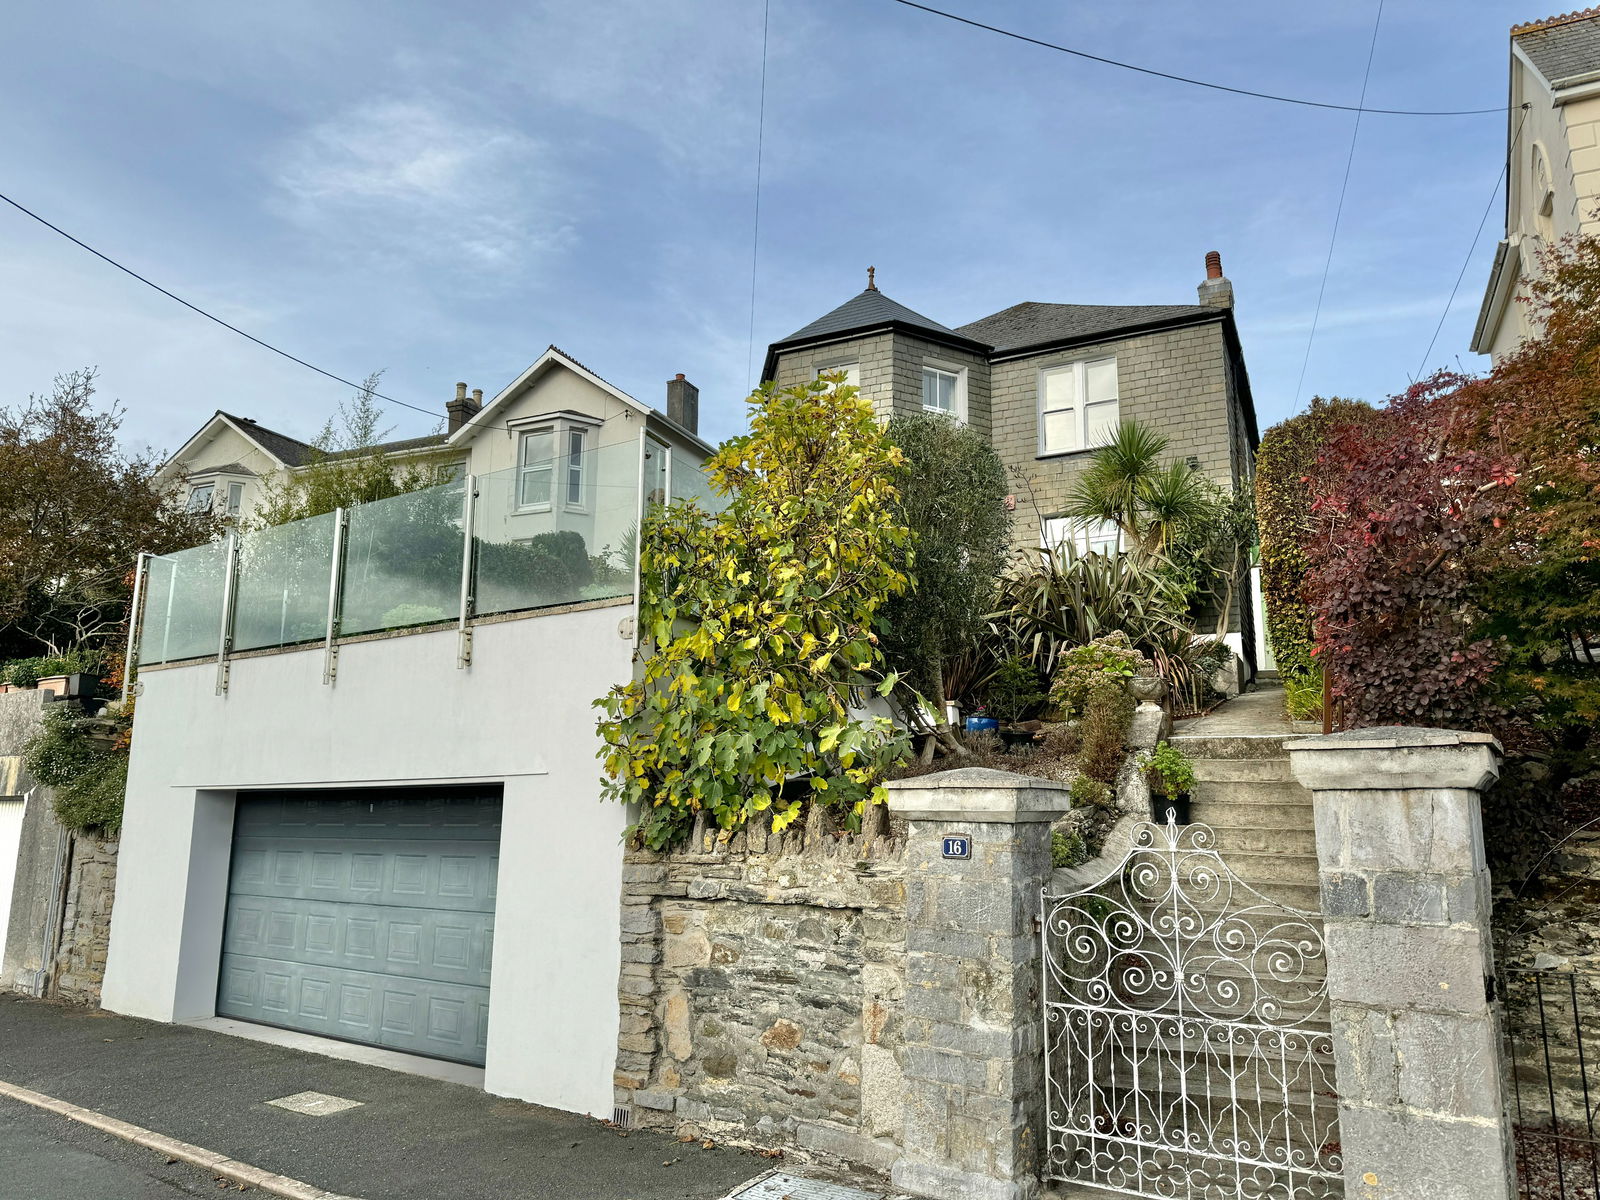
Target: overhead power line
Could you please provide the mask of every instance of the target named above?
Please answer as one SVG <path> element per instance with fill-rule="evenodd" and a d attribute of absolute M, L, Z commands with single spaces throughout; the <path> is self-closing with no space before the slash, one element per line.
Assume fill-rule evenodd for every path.
<path fill-rule="evenodd" d="M 1367 108 L 1363 103 L 1355 106 L 1282 95 L 1226 85 L 1167 72 L 1099 55 L 992 25 L 910 0 L 894 0 L 896 3 L 975 28 L 1043 48 L 1118 68 L 1197 87 L 1260 99 L 1315 108 L 1369 113 L 1383 115 L 1436 117 L 1478 115 L 1506 112 L 1505 106 L 1466 110 L 1414 110 Z"/>
<path fill-rule="evenodd" d="M 1500 169 L 1481 218 L 1443 311 L 1420 363 L 1416 378 L 1422 379 L 1428 360 L 1444 324 L 1473 255 L 1499 190 L 1508 173 L 1510 163 L 1516 152 L 1516 146 L 1532 105 L 1523 103 L 1521 117 L 1509 143 L 1507 156 Z"/>
<path fill-rule="evenodd" d="M 1366 62 L 1358 105 L 1355 109 L 1355 117 L 1328 249 L 1310 331 L 1295 394 L 1294 406 L 1297 410 L 1315 338 L 1332 262 L 1359 134 L 1364 103 L 1381 22 L 1384 0 L 1379 0 Z"/>
<path fill-rule="evenodd" d="M 250 333 L 180 296 L 106 254 L 46 219 L 4 193 L 0 193 L 0 200 L 106 263 L 204 318 L 242 337 L 268 351 L 326 378 L 359 391 L 366 391 L 365 385 L 338 375 L 303 359 Z M 442 415 L 440 410 L 426 408 L 373 390 L 370 395 L 387 402 L 437 419 Z M 509 428 L 504 425 L 468 420 L 461 428 L 476 427 L 484 429 Z"/>

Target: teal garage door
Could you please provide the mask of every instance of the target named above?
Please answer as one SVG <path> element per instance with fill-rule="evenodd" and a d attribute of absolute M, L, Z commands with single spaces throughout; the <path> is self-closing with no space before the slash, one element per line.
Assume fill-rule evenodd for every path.
<path fill-rule="evenodd" d="M 237 803 L 217 1006 L 219 1015 L 481 1066 L 485 1058 L 501 808 L 499 791 L 384 789 L 331 792 L 241 793 Z"/>

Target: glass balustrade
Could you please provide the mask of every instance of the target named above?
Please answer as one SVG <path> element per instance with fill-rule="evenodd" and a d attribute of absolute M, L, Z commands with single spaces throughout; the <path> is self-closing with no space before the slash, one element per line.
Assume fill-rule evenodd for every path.
<path fill-rule="evenodd" d="M 640 520 L 641 445 L 631 439 L 571 456 L 560 456 L 477 477 L 470 506 L 464 480 L 348 509 L 337 593 L 337 630 L 346 636 L 459 621 L 463 559 L 471 536 L 471 615 L 504 614 L 632 594 Z M 240 651 L 317 642 L 326 636 L 337 533 L 335 513 L 247 532 L 239 537 L 233 590 L 232 649 Z M 148 665 L 216 655 L 220 645 L 228 556 L 226 541 L 148 559 L 140 631 L 139 662 Z M 727 503 L 711 490 L 695 457 L 652 441 L 646 461 L 652 500 L 691 501 L 714 513 Z"/>

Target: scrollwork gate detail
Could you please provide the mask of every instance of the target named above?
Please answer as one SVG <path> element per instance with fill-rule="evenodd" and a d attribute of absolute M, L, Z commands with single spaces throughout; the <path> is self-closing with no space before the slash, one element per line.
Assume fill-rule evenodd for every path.
<path fill-rule="evenodd" d="M 1043 946 L 1047 1099 L 1046 1175 L 1133 1195 L 1191 1200 L 1325 1200 L 1343 1195 L 1321 917 L 1271 901 L 1237 879 L 1215 848 L 1215 835 L 1208 826 L 1143 823 L 1119 867 L 1099 883 L 1076 893 L 1044 896 Z"/>

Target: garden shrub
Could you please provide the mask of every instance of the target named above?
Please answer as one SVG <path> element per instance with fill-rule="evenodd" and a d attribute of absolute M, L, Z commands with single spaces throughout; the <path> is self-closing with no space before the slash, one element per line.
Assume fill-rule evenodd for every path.
<path fill-rule="evenodd" d="M 885 663 L 876 632 L 885 604 L 913 584 L 905 568 L 911 535 L 899 513 L 893 479 L 902 459 L 856 388 L 825 379 L 780 389 L 768 383 L 751 396 L 751 432 L 726 442 L 706 464 L 708 478 L 729 506 L 714 515 L 693 504 L 660 505 L 647 520 L 640 559 L 640 629 L 646 640 L 639 676 L 599 699 L 607 796 L 643 810 L 636 836 L 656 850 L 685 837 L 702 811 L 722 830 L 734 830 L 769 809 L 774 830 L 801 816 L 804 802 L 827 805 L 846 828 L 856 828 L 866 805 L 887 798 L 878 780 L 906 754 L 909 738 L 886 717 L 862 719 L 852 712 L 852 691 L 888 696 L 899 680 Z"/>
<path fill-rule="evenodd" d="M 1322 697 L 1323 681 L 1321 669 L 1314 665 L 1308 673 L 1284 674 L 1282 680 L 1285 691 L 1285 707 L 1290 720 L 1320 720 L 1322 716 Z"/>
<path fill-rule="evenodd" d="M 0 683 L 8 683 L 18 687 L 29 688 L 36 686 L 40 679 L 102 669 L 104 656 L 93 650 L 77 650 L 61 655 L 16 659 L 0 664 Z"/>
<path fill-rule="evenodd" d="M 1013 725 L 1028 718 L 1046 698 L 1046 693 L 1041 687 L 1039 678 L 1031 663 L 1019 656 L 1012 656 L 1004 661 L 988 681 L 984 690 L 987 710 L 1003 725 Z"/>
<path fill-rule="evenodd" d="M 1114 801 L 1114 793 L 1107 783 L 1087 775 L 1080 775 L 1072 782 L 1070 795 L 1072 803 L 1075 807 L 1107 807 Z"/>
<path fill-rule="evenodd" d="M 1364 402 L 1340 398 L 1313 397 L 1309 409 L 1266 430 L 1256 454 L 1255 488 L 1260 550 L 1261 581 L 1270 645 L 1281 677 L 1302 677 L 1316 669 L 1313 656 L 1314 636 L 1311 612 L 1303 592 L 1310 565 L 1304 549 L 1314 524 L 1310 480 L 1330 433 L 1340 425 L 1370 420 L 1374 410 Z"/>
<path fill-rule="evenodd" d="M 71 705 L 56 704 L 46 712 L 43 729 L 28 742 L 24 750 L 24 767 L 42 784 L 54 790 L 53 808 L 60 823 L 71 831 L 99 831 L 109 836 L 118 833 L 122 820 L 128 762 L 126 750 L 118 748 L 125 737 L 113 746 L 92 735 L 88 724 Z"/>
<path fill-rule="evenodd" d="M 1106 679 L 1114 679 L 1124 684 L 1149 666 L 1149 659 L 1131 644 L 1127 634 L 1119 630 L 1063 653 L 1051 684 L 1050 699 L 1062 718 L 1068 720 L 1081 718 L 1092 687 Z"/>
<path fill-rule="evenodd" d="M 1152 794 L 1170 799 L 1192 791 L 1196 783 L 1196 778 L 1193 761 L 1180 750 L 1163 739 L 1152 751 L 1145 764 L 1145 772 Z"/>
<path fill-rule="evenodd" d="M 1084 703 L 1080 729 L 1082 739 L 1079 760 L 1082 773 L 1105 784 L 1113 784 L 1126 756 L 1126 738 L 1131 726 L 1136 704 L 1124 681 L 1116 677 L 1103 675 L 1091 685 Z"/>
<path fill-rule="evenodd" d="M 1080 865 L 1090 858 L 1084 834 L 1081 826 L 1068 829 L 1051 831 L 1051 854 L 1052 866 L 1056 868 L 1068 868 Z"/>

